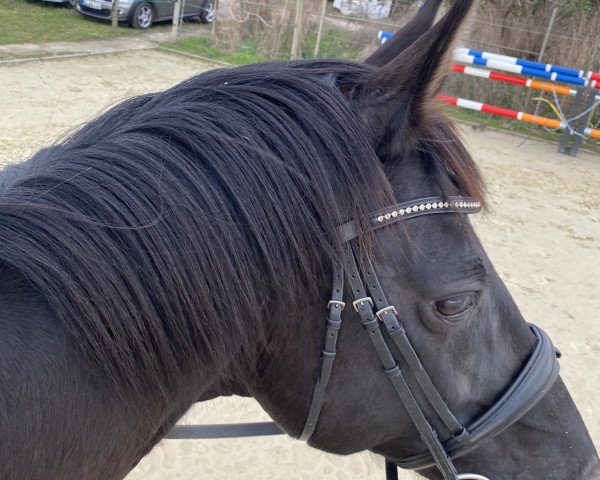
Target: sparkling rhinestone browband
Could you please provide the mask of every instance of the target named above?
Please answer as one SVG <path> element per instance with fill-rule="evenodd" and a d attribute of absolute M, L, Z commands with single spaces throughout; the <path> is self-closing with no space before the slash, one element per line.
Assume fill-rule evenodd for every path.
<path fill-rule="evenodd" d="M 377 227 L 385 225 L 386 222 L 395 221 L 400 217 L 404 218 L 432 213 L 443 213 L 451 210 L 463 213 L 476 213 L 480 211 L 482 203 L 470 197 L 451 197 L 447 199 L 440 197 L 430 197 L 408 202 L 402 203 L 377 213 L 370 218 L 371 223 Z"/>
<path fill-rule="evenodd" d="M 470 214 L 479 212 L 481 209 L 481 203 L 474 198 L 473 197 L 430 197 L 417 199 L 392 206 L 374 213 L 369 216 L 371 227 L 374 230 L 408 218 L 440 213 L 453 213 L 451 212 Z M 356 221 L 352 220 L 343 224 L 338 228 L 343 241 L 348 241 L 357 237 L 359 233 Z"/>

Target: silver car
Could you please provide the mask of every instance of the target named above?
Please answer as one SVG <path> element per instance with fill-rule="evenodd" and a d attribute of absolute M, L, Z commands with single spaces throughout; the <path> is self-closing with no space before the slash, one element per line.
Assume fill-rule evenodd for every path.
<path fill-rule="evenodd" d="M 144 29 L 150 28 L 155 21 L 173 20 L 175 0 L 118 0 L 118 22 L 129 24 L 135 28 Z M 214 0 L 183 0 L 183 18 L 198 17 L 202 23 L 211 23 L 214 18 Z M 112 0 L 76 0 L 73 6 L 80 14 L 107 20 L 111 19 Z"/>

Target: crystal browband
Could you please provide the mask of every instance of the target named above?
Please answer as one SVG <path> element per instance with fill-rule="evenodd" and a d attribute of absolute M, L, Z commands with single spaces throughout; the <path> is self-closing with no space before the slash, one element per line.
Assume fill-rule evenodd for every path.
<path fill-rule="evenodd" d="M 369 219 L 372 228 L 377 229 L 405 219 L 431 214 L 455 212 L 468 214 L 480 212 L 481 208 L 481 203 L 477 200 L 471 197 L 429 197 L 401 203 L 396 205 L 374 213 Z M 340 232 L 344 241 L 348 241 L 358 236 L 358 228 L 356 222 L 350 221 L 340 226 Z"/>
<path fill-rule="evenodd" d="M 470 197 L 452 197 L 448 199 L 444 199 L 440 197 L 429 197 L 431 198 L 419 199 L 419 203 L 411 202 L 406 202 L 381 212 L 377 213 L 376 216 L 370 218 L 371 223 L 375 225 L 383 224 L 388 221 L 396 219 L 398 217 L 407 217 L 416 216 L 428 213 L 444 213 L 449 210 L 453 210 L 464 213 L 477 213 L 481 208 L 481 203 Z"/>

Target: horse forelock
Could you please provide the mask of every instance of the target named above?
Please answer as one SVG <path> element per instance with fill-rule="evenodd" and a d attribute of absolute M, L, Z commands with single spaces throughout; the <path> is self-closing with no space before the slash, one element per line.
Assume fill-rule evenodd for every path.
<path fill-rule="evenodd" d="M 419 149 L 427 156 L 435 173 L 435 180 L 445 196 L 450 196 L 458 194 L 471 197 L 479 201 L 483 208 L 486 209 L 486 185 L 477 165 L 465 147 L 454 123 L 443 116 L 434 113 L 427 124 L 420 133 Z"/>
<path fill-rule="evenodd" d="M 0 190 L 0 261 L 19 270 L 42 292 L 55 314 L 64 322 L 82 352 L 95 360 L 100 374 L 121 386 L 123 393 L 172 388 L 198 359 L 213 367 L 243 354 L 245 363 L 252 363 L 257 343 L 265 340 L 267 309 L 284 303 L 290 312 L 313 290 L 322 287 L 317 280 L 343 250 L 335 228 L 348 217 L 365 218 L 368 211 L 389 201 L 389 189 L 379 161 L 361 129 L 361 123 L 335 85 L 336 71 L 343 64 L 319 62 L 305 68 L 298 64 L 271 64 L 206 72 L 164 92 L 142 96 L 116 106 L 60 144 L 37 154 L 24 164 L 4 172 Z M 362 66 L 346 66 L 351 75 L 360 75 Z"/>

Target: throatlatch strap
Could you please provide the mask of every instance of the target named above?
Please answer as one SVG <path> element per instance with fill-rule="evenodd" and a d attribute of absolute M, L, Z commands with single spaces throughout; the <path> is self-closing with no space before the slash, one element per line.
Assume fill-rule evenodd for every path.
<path fill-rule="evenodd" d="M 396 309 L 388 301 L 373 268 L 371 260 L 367 254 L 358 256 L 358 246 L 351 242 L 355 256 L 360 259 L 359 267 L 364 275 L 365 282 L 377 310 L 376 315 L 386 328 L 388 334 L 398 348 L 423 392 L 426 399 L 435 410 L 438 416 L 453 437 L 458 438 L 466 436 L 466 430 L 455 417 L 433 384 L 411 344 L 402 325 L 398 319 Z"/>
<path fill-rule="evenodd" d="M 329 314 L 327 321 L 326 333 L 324 346 L 321 352 L 321 370 L 314 390 L 309 412 L 304 428 L 301 434 L 298 438 L 306 442 L 314 432 L 321 411 L 335 356 L 338 333 L 341 326 L 341 314 L 345 305 L 343 301 L 344 271 L 341 265 L 334 265 L 333 272 L 333 285 L 331 299 L 328 304 Z"/>
<path fill-rule="evenodd" d="M 391 382 L 417 429 L 422 440 L 430 452 L 437 466 L 443 475 L 445 480 L 459 480 L 458 474 L 435 431 L 424 415 L 405 380 L 399 367 L 383 337 L 377 318 L 372 309 L 374 305 L 372 299 L 368 297 L 362 282 L 351 245 L 348 244 L 346 264 L 348 280 L 352 288 L 353 295 L 356 299 L 353 304 L 359 315 L 361 323 L 368 333 L 383 366 L 383 372 Z"/>

